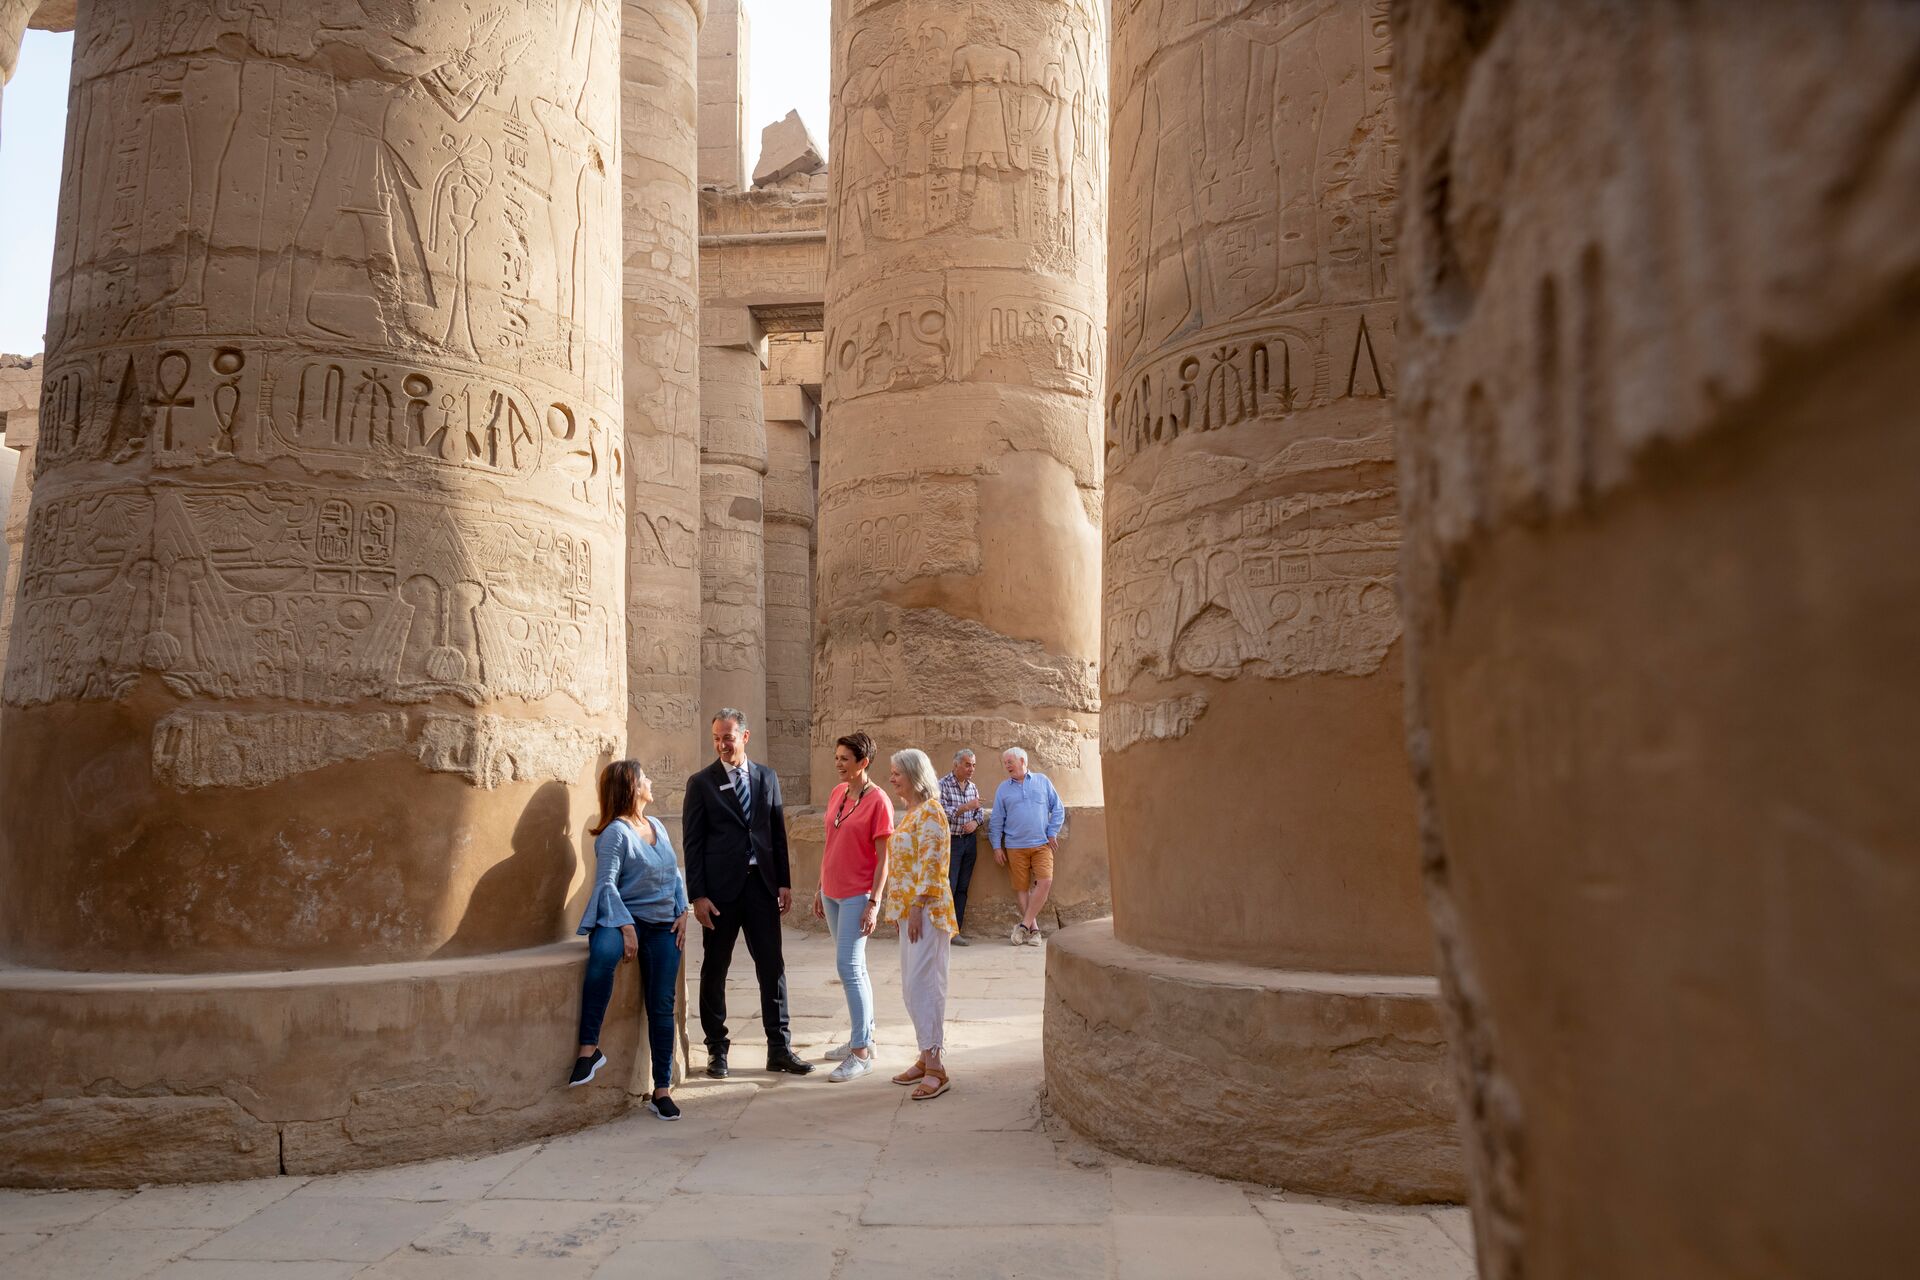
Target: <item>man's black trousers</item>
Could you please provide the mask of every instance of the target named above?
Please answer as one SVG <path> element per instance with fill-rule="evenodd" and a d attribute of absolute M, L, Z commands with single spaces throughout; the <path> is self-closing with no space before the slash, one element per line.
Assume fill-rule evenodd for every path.
<path fill-rule="evenodd" d="M 754 965 L 760 992 L 761 1015 L 770 1054 L 790 1050 L 787 994 L 778 903 L 757 871 L 750 871 L 741 896 L 732 901 L 713 901 L 718 913 L 712 929 L 702 929 L 703 955 L 699 987 L 699 1010 L 703 1037 L 710 1053 L 725 1054 L 729 1048 L 725 993 L 726 981 L 737 937 L 743 934 Z"/>

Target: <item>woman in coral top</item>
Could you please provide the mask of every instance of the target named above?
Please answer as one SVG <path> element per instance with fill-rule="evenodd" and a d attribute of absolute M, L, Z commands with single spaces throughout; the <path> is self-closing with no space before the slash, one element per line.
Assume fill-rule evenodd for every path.
<path fill-rule="evenodd" d="M 829 798 L 825 814 L 826 838 L 819 891 L 812 909 L 816 917 L 824 917 L 835 942 L 837 967 L 849 1007 L 852 1031 L 847 1042 L 826 1056 L 842 1060 L 827 1079 L 842 1083 L 873 1071 L 872 990 L 865 959 L 866 940 L 876 926 L 882 889 L 888 879 L 888 847 L 893 828 L 891 800 L 866 774 L 876 748 L 869 734 L 858 732 L 837 739 L 834 763 L 841 779 Z"/>
<path fill-rule="evenodd" d="M 913 1066 L 892 1078 L 896 1084 L 915 1085 L 912 1100 L 926 1100 L 940 1096 L 951 1086 L 943 1059 L 943 1028 L 947 994 L 951 938 L 959 931 L 948 877 L 951 843 L 950 830 L 931 763 L 925 752 L 909 748 L 891 756 L 890 784 L 911 806 L 889 841 L 890 869 L 883 906 L 883 918 L 900 922 L 900 954 L 903 996 L 916 1031 L 921 1056 Z"/>

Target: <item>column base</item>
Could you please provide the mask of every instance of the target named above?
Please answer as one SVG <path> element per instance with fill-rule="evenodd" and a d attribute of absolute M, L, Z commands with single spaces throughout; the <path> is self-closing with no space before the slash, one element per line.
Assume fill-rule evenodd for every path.
<path fill-rule="evenodd" d="M 1466 1186 L 1438 983 L 1435 979 L 1291 972 L 1176 958 L 1124 944 L 1108 919 L 1068 928 L 1048 941 L 1044 1045 L 1048 1097 L 1054 1110 L 1092 1140 L 1128 1157 L 1312 1194 L 1401 1203 L 1464 1201 Z"/>
<path fill-rule="evenodd" d="M 192 975 L 83 973 L 0 967 L 0 1185 L 23 1187 L 113 1187 L 332 1172 L 495 1150 L 615 1118 L 650 1084 L 633 965 L 621 966 L 602 1039 L 610 1064 L 591 1087 L 564 1086 L 575 1051 L 585 944 L 570 942 L 521 951 L 440 961 L 287 972 Z"/>

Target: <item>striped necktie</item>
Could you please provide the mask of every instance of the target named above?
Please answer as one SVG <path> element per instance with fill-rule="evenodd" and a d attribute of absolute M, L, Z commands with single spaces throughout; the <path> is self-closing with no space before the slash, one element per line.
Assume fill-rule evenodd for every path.
<path fill-rule="evenodd" d="M 742 767 L 731 771 L 736 793 L 736 798 L 742 817 L 750 823 L 751 817 L 750 798 L 748 792 L 748 778 L 746 769 Z"/>

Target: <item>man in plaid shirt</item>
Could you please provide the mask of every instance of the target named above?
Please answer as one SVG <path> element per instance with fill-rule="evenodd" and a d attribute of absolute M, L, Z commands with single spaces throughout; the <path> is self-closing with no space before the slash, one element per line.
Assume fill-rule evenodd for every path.
<path fill-rule="evenodd" d="M 957 921 L 963 926 L 968 887 L 976 859 L 978 828 L 988 815 L 981 802 L 978 790 L 972 780 L 976 765 L 975 752 L 963 749 L 954 756 L 953 771 L 940 779 L 939 788 L 951 835 L 951 851 L 949 877 Z M 970 945 L 961 932 L 954 936 L 953 945 Z"/>

